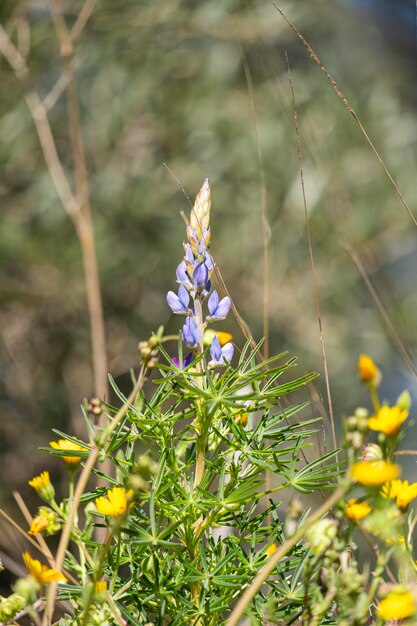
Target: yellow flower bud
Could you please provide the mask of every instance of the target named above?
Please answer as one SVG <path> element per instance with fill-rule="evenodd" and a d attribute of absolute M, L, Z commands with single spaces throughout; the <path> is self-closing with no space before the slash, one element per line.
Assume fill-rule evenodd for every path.
<path fill-rule="evenodd" d="M 55 494 L 54 488 L 50 480 L 50 476 L 48 471 L 43 471 L 40 475 L 36 476 L 27 483 L 33 487 L 41 498 L 47 502 L 53 501 Z"/>
<path fill-rule="evenodd" d="M 359 375 L 362 381 L 366 384 L 371 384 L 377 386 L 380 382 L 382 377 L 379 369 L 374 362 L 371 357 L 365 354 L 361 354 L 358 361 L 358 369 Z"/>

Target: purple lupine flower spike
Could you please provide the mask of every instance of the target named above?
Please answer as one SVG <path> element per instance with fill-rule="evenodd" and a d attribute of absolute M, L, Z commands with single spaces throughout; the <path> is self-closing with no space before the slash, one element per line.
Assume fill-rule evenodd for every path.
<path fill-rule="evenodd" d="M 219 297 L 217 292 L 215 289 L 210 296 L 208 300 L 208 307 L 210 315 L 207 317 L 207 321 L 222 320 L 226 318 L 229 312 L 231 305 L 231 299 L 227 296 L 223 298 L 219 302 Z"/>
<path fill-rule="evenodd" d="M 212 344 L 210 349 L 210 353 L 211 359 L 208 364 L 209 367 L 224 366 L 232 360 L 234 352 L 234 348 L 233 344 L 229 342 L 222 348 L 216 335 L 213 339 Z"/>
<path fill-rule="evenodd" d="M 167 295 L 167 302 L 173 312 L 179 314 L 187 314 L 190 297 L 188 292 L 186 288 L 182 285 L 180 285 L 178 291 L 178 297 L 173 291 L 169 291 Z"/>
<path fill-rule="evenodd" d="M 182 335 L 185 342 L 191 347 L 195 347 L 200 341 L 201 335 L 199 328 L 196 322 L 192 317 L 188 317 L 183 327 Z"/>

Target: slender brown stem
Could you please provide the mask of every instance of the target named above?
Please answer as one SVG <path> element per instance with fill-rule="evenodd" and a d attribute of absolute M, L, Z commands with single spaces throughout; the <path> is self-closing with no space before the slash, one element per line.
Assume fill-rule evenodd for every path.
<path fill-rule="evenodd" d="M 95 246 L 94 232 L 91 208 L 87 169 L 84 144 L 81 124 L 78 91 L 75 75 L 74 48 L 74 40 L 66 24 L 62 7 L 61 0 L 50 0 L 53 21 L 66 74 L 69 78 L 67 90 L 68 124 L 74 170 L 74 175 L 76 194 L 81 207 L 75 223 L 77 234 L 81 245 L 86 285 L 87 299 L 90 321 L 94 383 L 94 393 L 96 397 L 102 398 L 106 396 L 107 388 L 107 359 L 103 309 L 100 283 Z"/>
<path fill-rule="evenodd" d="M 68 105 L 69 121 L 77 197 L 74 196 L 60 160 L 48 118 L 47 109 L 36 91 L 27 88 L 24 97 L 33 119 L 46 164 L 55 188 L 63 206 L 74 224 L 80 241 L 83 259 L 91 332 L 95 396 L 104 397 L 107 386 L 107 363 L 101 293 L 95 248 L 93 227 L 89 199 L 87 173 L 80 121 L 77 89 L 74 77 L 73 42 L 80 35 L 85 23 L 85 16 L 91 14 L 93 3 L 88 1 L 88 10 L 83 17 L 82 29 L 80 24 L 75 37 L 67 30 L 59 4 L 53 1 L 54 23 L 60 43 L 61 54 L 66 60 L 66 76 L 68 76 Z M 6 59 L 20 81 L 26 86 L 29 81 L 29 73 L 25 60 L 14 45 L 0 24 L 0 51 Z"/>

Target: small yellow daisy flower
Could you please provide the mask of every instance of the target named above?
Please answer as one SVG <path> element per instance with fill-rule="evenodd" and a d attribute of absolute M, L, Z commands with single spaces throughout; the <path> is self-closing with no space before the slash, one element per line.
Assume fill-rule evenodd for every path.
<path fill-rule="evenodd" d="M 345 510 L 346 515 L 350 519 L 354 521 L 358 521 L 362 519 L 368 515 L 372 510 L 369 504 L 365 502 L 359 502 L 355 499 L 350 499 L 347 503 Z"/>
<path fill-rule="evenodd" d="M 399 480 L 394 480 L 383 486 L 382 495 L 386 498 L 395 499 L 397 505 L 401 510 L 405 510 L 413 499 L 417 497 L 417 483 L 409 484 L 407 480 L 403 481 Z"/>
<path fill-rule="evenodd" d="M 48 471 L 43 471 L 40 475 L 36 476 L 29 481 L 28 484 L 35 489 L 38 494 L 41 498 L 47 502 L 49 502 L 54 499 L 55 493 L 54 488 L 50 480 L 50 476 Z"/>
<path fill-rule="evenodd" d="M 26 566 L 31 577 L 35 579 L 39 583 L 42 585 L 51 583 L 52 582 L 65 582 L 67 579 L 63 574 L 56 570 L 50 568 L 39 561 L 32 558 L 28 551 L 23 553 L 23 559 Z"/>
<path fill-rule="evenodd" d="M 65 439 L 59 439 L 57 442 L 53 441 L 50 442 L 50 446 L 54 449 L 67 452 L 70 451 L 85 451 L 86 448 L 77 444 Z M 63 461 L 69 468 L 74 469 L 78 467 L 81 461 L 81 457 L 74 456 L 62 456 Z"/>
<path fill-rule="evenodd" d="M 351 477 L 355 479 L 362 485 L 370 487 L 377 487 L 398 478 L 401 472 L 400 467 L 396 464 L 383 461 L 359 461 L 352 466 L 351 473 Z"/>
<path fill-rule="evenodd" d="M 392 435 L 397 433 L 401 426 L 408 416 L 408 410 L 400 408 L 399 406 L 387 407 L 389 406 L 383 406 L 377 413 L 368 419 L 368 425 L 369 429 L 383 433 L 388 436 Z"/>
<path fill-rule="evenodd" d="M 380 602 L 376 612 L 384 621 L 393 620 L 400 620 L 408 618 L 414 615 L 416 608 L 415 602 L 412 594 L 408 591 L 392 591 Z"/>
<path fill-rule="evenodd" d="M 360 379 L 366 384 L 371 384 L 378 385 L 381 379 L 381 373 L 379 369 L 374 362 L 371 357 L 365 354 L 361 354 L 358 361 L 358 371 Z"/>
<path fill-rule="evenodd" d="M 96 507 L 99 513 L 111 517 L 118 517 L 124 514 L 126 510 L 128 502 L 127 494 L 125 489 L 121 487 L 115 487 L 112 489 L 107 491 L 107 498 L 103 496 L 96 499 Z"/>

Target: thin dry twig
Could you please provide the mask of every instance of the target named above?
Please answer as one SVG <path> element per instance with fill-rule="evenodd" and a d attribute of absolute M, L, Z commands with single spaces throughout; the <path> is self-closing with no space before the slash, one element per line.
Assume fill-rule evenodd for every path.
<path fill-rule="evenodd" d="M 38 533 L 35 538 L 39 545 L 39 548 L 43 555 L 46 556 L 51 567 L 54 567 L 55 562 L 53 555 L 44 539 L 41 534 Z M 33 523 L 33 518 L 28 509 L 23 499 L 18 492 L 14 491 L 13 496 L 17 503 L 25 519 L 29 526 Z"/>
<path fill-rule="evenodd" d="M 337 443 L 334 418 L 331 394 L 328 367 L 323 327 L 320 304 L 316 271 L 311 236 L 305 188 L 301 139 L 294 89 L 288 57 L 285 52 L 292 103 L 293 113 L 297 142 L 297 152 L 299 163 L 300 178 L 301 184 L 304 210 L 308 243 L 309 252 L 312 275 L 314 296 L 317 316 L 319 327 L 320 342 L 321 346 L 327 398 L 332 434 L 334 448 L 337 448 Z"/>
<path fill-rule="evenodd" d="M 300 41 L 311 57 L 318 65 L 330 82 L 339 98 L 343 103 L 351 114 L 384 171 L 394 189 L 413 222 L 417 227 L 417 220 L 403 195 L 373 142 L 360 119 L 349 102 L 336 81 L 322 63 L 317 54 L 308 42 L 289 19 L 281 8 L 276 4 L 274 0 L 270 0 L 271 3 L 294 33 Z"/>
<path fill-rule="evenodd" d="M 411 455 L 409 456 L 417 455 L 417 450 L 399 450 L 394 453 L 397 455 Z"/>
<path fill-rule="evenodd" d="M 70 78 L 67 89 L 68 123 L 74 169 L 74 177 L 77 197 L 80 203 L 80 210 L 75 225 L 82 250 L 88 307 L 90 318 L 94 382 L 94 394 L 101 399 L 107 395 L 107 359 L 105 333 L 101 291 L 95 246 L 94 235 L 85 152 L 81 125 L 78 92 L 74 67 L 74 51 L 73 38 L 66 24 L 63 12 L 61 0 L 50 0 L 52 17 L 63 63 L 65 68 L 65 72 Z"/>
<path fill-rule="evenodd" d="M 45 107 L 37 92 L 32 89 L 27 89 L 24 94 L 24 97 L 34 122 L 47 167 L 58 195 L 68 215 L 74 223 L 80 207 L 72 192 L 60 161 Z M 17 77 L 23 84 L 26 88 L 28 82 L 29 74 L 27 66 L 25 61 L 10 39 L 4 28 L 0 24 L 0 51 L 3 55 L 15 73 Z"/>
<path fill-rule="evenodd" d="M 88 21 L 94 10 L 98 0 L 86 0 L 80 11 L 76 20 L 72 28 L 70 33 L 72 42 L 74 44 L 78 41 Z"/>

